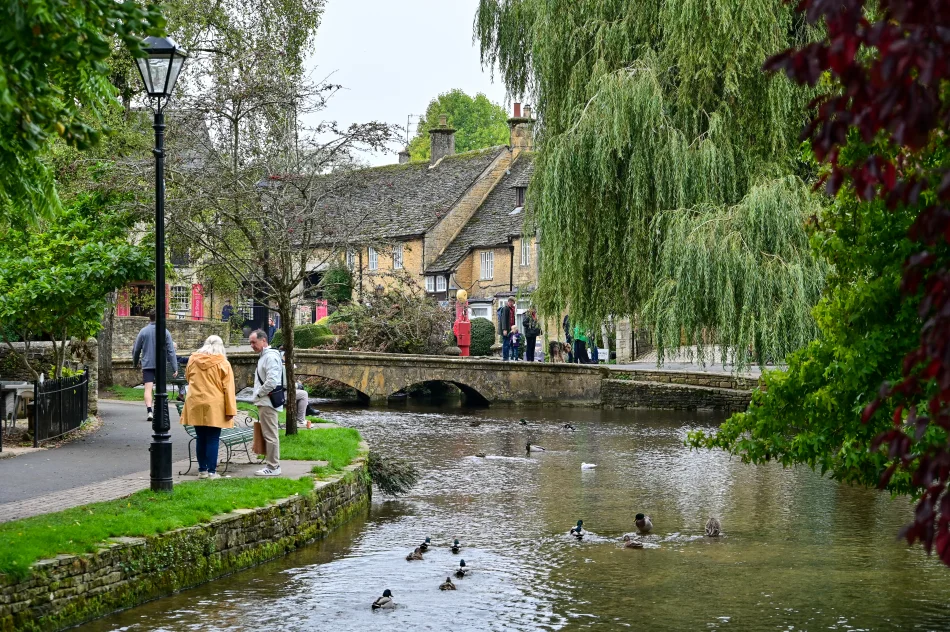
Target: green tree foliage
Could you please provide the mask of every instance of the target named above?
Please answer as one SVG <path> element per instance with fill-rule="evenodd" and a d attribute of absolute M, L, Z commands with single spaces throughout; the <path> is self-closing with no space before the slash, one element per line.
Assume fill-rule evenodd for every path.
<path fill-rule="evenodd" d="M 493 146 L 509 144 L 509 132 L 506 113 L 502 107 L 493 103 L 483 94 L 479 93 L 473 98 L 459 89 L 441 94 L 430 102 L 425 114 L 419 121 L 417 135 L 410 141 L 409 150 L 411 159 L 429 161 L 431 154 L 429 129 L 438 125 L 440 115 L 446 115 L 448 125 L 457 130 L 455 134 L 456 151 L 460 153 Z"/>
<path fill-rule="evenodd" d="M 108 293 L 134 279 L 147 277 L 153 267 L 154 259 L 148 246 L 129 244 L 128 235 L 133 227 L 132 215 L 115 211 L 114 201 L 98 193 L 88 193 L 78 198 L 54 218 L 31 229 L 12 227 L 0 242 L 0 321 L 6 326 L 0 332 L 0 338 L 9 345 L 11 331 L 21 340 L 28 341 L 42 337 L 62 342 L 57 349 L 56 377 L 60 377 L 65 353 L 65 343 L 71 337 L 85 338 L 97 333 Z"/>
<path fill-rule="evenodd" d="M 805 181 L 809 174 L 798 159 L 798 140 L 810 94 L 785 79 L 761 72 L 765 58 L 803 40 L 803 28 L 782 0 L 640 2 L 548 0 L 481 0 L 475 26 L 484 64 L 497 66 L 511 95 L 531 94 L 539 116 L 536 138 L 540 151 L 529 195 L 534 204 L 529 218 L 542 232 L 540 286 L 534 299 L 543 313 L 556 314 L 567 306 L 579 321 L 600 322 L 610 315 L 637 315 L 654 326 L 661 357 L 664 348 L 715 341 L 724 344 L 737 363 L 780 358 L 815 337 L 815 323 L 809 311 L 819 298 L 826 266 L 811 257 L 803 221 L 818 211 L 819 201 Z"/>
<path fill-rule="evenodd" d="M 874 437 L 892 426 L 888 414 L 877 415 L 868 425 L 861 422 L 861 410 L 876 397 L 881 383 L 899 379 L 902 359 L 918 342 L 919 322 L 913 301 L 900 301 L 900 282 L 905 258 L 915 250 L 906 232 L 916 216 L 916 209 L 887 210 L 882 202 L 860 203 L 850 191 L 841 191 L 834 205 L 824 211 L 812 239 L 817 255 L 832 265 L 824 294 L 814 311 L 821 334 L 804 348 L 788 356 L 788 369 L 763 374 L 763 387 L 754 393 L 749 411 L 732 416 L 716 433 L 695 432 L 688 437 L 692 447 L 722 448 L 753 464 L 775 459 L 784 465 L 803 463 L 843 481 L 875 486 L 890 461 L 885 451 L 870 450 Z M 891 478 L 889 488 L 900 493 L 911 493 L 910 476 L 905 473 Z M 922 441 L 942 440 L 930 433 Z"/>
<path fill-rule="evenodd" d="M 475 356 L 487 356 L 491 355 L 491 348 L 495 341 L 495 327 L 490 320 L 483 318 L 476 318 L 471 321 L 471 338 L 470 355 Z"/>
<path fill-rule="evenodd" d="M 348 303 L 352 299 L 353 283 L 353 274 L 343 265 L 332 265 L 324 275 L 321 284 L 325 298 L 333 305 L 340 305 Z"/>
<path fill-rule="evenodd" d="M 323 324 L 312 324 L 310 325 L 299 326 L 294 328 L 294 335 L 295 347 L 301 349 L 311 349 L 334 343 L 334 337 L 329 327 Z M 285 341 L 282 330 L 278 329 L 271 343 L 272 346 L 277 347 L 283 345 Z"/>
<path fill-rule="evenodd" d="M 0 84 L 0 218 L 47 216 L 60 207 L 53 175 L 43 158 L 51 138 L 59 137 L 69 145 L 82 149 L 97 144 L 103 131 L 101 118 L 118 92 L 110 82 L 109 60 L 116 42 L 140 54 L 140 40 L 146 34 L 159 34 L 164 20 L 157 5 L 144 6 L 132 0 L 85 0 L 81 2 L 66 2 L 62 0 L 19 0 L 6 3 L 4 18 L 0 22 Z"/>

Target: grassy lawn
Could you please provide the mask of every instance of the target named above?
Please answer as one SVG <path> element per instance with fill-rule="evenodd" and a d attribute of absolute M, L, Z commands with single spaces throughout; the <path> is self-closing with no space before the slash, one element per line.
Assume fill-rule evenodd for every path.
<path fill-rule="evenodd" d="M 144 407 L 144 389 L 114 385 L 105 389 L 101 389 L 99 393 L 100 398 L 120 400 L 123 401 L 134 401 L 143 402 Z"/>
<path fill-rule="evenodd" d="M 359 432 L 352 428 L 339 427 L 308 430 L 301 430 L 296 435 L 286 436 L 282 431 L 280 439 L 280 458 L 288 460 L 320 460 L 329 462 L 329 469 L 337 471 L 350 464 L 360 453 L 359 446 L 361 439 Z"/>
<path fill-rule="evenodd" d="M 204 522 L 214 516 L 239 508 L 263 507 L 271 501 L 310 491 L 314 481 L 308 476 L 298 480 L 280 479 L 223 479 L 212 481 L 189 482 L 176 485 L 172 494 L 155 493 L 144 490 L 122 499 L 86 505 L 60 512 L 0 524 L 0 572 L 20 578 L 27 576 L 32 562 L 62 554 L 76 554 L 96 551 L 107 538 L 123 536 L 147 536 Z"/>

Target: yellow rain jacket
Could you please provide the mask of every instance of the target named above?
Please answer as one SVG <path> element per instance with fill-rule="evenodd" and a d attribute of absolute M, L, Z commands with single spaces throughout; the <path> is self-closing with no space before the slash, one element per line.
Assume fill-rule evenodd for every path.
<path fill-rule="evenodd" d="M 200 353 L 191 355 L 186 368 L 186 377 L 188 384 L 187 396 L 181 417 L 181 425 L 208 426 L 222 428 L 233 428 L 233 421 L 225 418 L 229 416 L 233 417 L 237 413 L 234 375 L 230 364 L 225 356 Z"/>

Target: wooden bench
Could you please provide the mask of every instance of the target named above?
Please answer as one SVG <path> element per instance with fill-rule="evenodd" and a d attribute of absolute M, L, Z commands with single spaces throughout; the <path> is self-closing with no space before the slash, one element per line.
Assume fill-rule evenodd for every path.
<path fill-rule="evenodd" d="M 235 451 L 243 448 L 248 459 L 248 463 L 253 463 L 257 462 L 252 458 L 250 451 L 254 436 L 253 429 L 254 418 L 240 410 L 235 419 L 235 427 L 227 429 L 222 429 L 219 441 L 224 445 L 226 450 L 225 467 L 222 473 L 226 473 Z M 197 461 L 193 449 L 197 436 L 194 426 L 184 425 L 184 428 L 191 438 L 188 444 L 189 460 L 189 468 L 183 472 L 178 473 L 183 476 L 187 475 Z M 180 415 L 183 407 L 183 403 L 175 402 Z M 244 426 L 238 425 L 238 419 L 243 416 Z"/>

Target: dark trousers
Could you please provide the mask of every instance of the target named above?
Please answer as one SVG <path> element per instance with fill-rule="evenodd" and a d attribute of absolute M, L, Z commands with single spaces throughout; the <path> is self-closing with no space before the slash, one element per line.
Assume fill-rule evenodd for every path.
<path fill-rule="evenodd" d="M 535 361 L 535 348 L 537 337 L 535 336 L 525 336 L 526 344 L 526 361 L 531 362 Z"/>
<path fill-rule="evenodd" d="M 587 350 L 585 341 L 574 339 L 574 361 L 578 363 L 585 364 L 591 363 Z"/>
<path fill-rule="evenodd" d="M 502 343 L 503 347 L 502 350 L 503 360 L 508 361 L 513 355 L 513 348 L 511 342 L 512 342 L 510 333 L 507 335 L 502 335 Z"/>
<path fill-rule="evenodd" d="M 219 440 L 221 432 L 221 428 L 206 426 L 195 426 L 196 438 L 196 455 L 199 466 L 199 471 L 205 471 L 209 473 L 215 473 L 218 460 Z"/>

